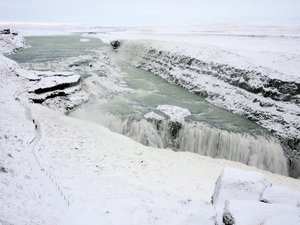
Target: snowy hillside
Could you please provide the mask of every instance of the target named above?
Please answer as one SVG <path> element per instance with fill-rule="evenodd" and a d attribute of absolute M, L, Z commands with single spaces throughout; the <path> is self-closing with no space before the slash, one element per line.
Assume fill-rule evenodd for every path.
<path fill-rule="evenodd" d="M 46 106 L 60 105 L 55 108 L 67 109 L 78 106 L 86 100 L 88 90 L 84 89 L 78 75 L 61 71 L 52 72 L 30 71 L 21 67 L 15 62 L 0 54 L 0 124 L 0 224 L 7 225 L 27 224 L 68 225 L 124 224 L 133 225 L 147 224 L 174 225 L 202 224 L 271 225 L 284 224 L 299 225 L 300 184 L 299 180 L 267 172 L 235 162 L 207 157 L 187 152 L 175 152 L 169 149 L 159 149 L 144 146 L 124 136 L 112 132 L 98 124 L 71 118 Z M 44 105 L 32 103 L 42 94 L 41 101 L 53 101 Z M 91 85 L 105 80 L 90 77 Z M 168 107 L 161 105 L 160 109 L 173 116 Z M 188 111 L 176 108 L 184 116 L 189 115 Z M 11 38 L 12 46 L 18 46 Z"/>

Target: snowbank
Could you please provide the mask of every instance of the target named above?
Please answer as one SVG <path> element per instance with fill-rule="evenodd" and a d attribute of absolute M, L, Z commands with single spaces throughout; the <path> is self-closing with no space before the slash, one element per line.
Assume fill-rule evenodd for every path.
<path fill-rule="evenodd" d="M 299 216 L 300 212 L 298 207 L 293 206 L 284 204 L 268 204 L 259 202 L 251 201 L 247 201 L 231 200 L 227 202 L 225 209 L 225 213 L 223 217 L 223 223 L 217 223 L 219 224 L 232 225 L 236 224 L 237 225 L 254 225 L 269 224 L 277 220 L 273 225 L 282 224 L 278 222 L 284 221 L 283 224 L 289 224 L 294 225 L 298 224 L 299 220 Z M 228 221 L 229 216 L 230 220 Z"/>
<path fill-rule="evenodd" d="M 217 181 L 214 193 L 212 197 L 212 201 L 214 205 L 220 204 L 224 204 L 225 201 L 229 199 L 244 200 L 260 200 L 261 195 L 264 190 L 269 186 L 271 186 L 271 184 L 265 180 L 263 174 L 255 172 L 249 171 L 244 171 L 242 172 L 239 170 L 231 168 L 225 168 L 220 176 Z"/>
<path fill-rule="evenodd" d="M 217 224 L 234 225 L 258 225 L 265 224 L 266 220 L 268 224 L 275 220 L 274 216 L 280 221 L 283 221 L 288 224 L 296 224 L 299 219 L 300 211 L 297 204 L 300 192 L 292 191 L 287 188 L 272 187 L 270 181 L 269 183 L 261 173 L 250 171 L 242 171 L 238 169 L 230 168 L 225 168 L 219 177 L 216 184 L 214 193 L 212 197 L 212 202 L 215 207 L 217 214 L 215 218 Z M 297 201 L 292 201 L 293 197 Z M 279 222 L 273 224 L 280 224 Z"/>

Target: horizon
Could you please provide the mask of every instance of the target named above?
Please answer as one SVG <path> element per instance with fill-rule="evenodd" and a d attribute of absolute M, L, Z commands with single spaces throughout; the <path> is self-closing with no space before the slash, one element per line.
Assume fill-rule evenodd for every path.
<path fill-rule="evenodd" d="M 241 2 L 237 0 L 230 0 L 225 2 L 220 0 L 215 0 L 211 1 L 205 0 L 200 1 L 192 0 L 181 1 L 179 0 L 167 0 L 163 2 L 156 0 L 149 1 L 145 0 L 141 1 L 135 0 L 122 0 L 124 1 L 113 0 L 109 2 L 93 0 L 83 2 L 79 0 L 68 0 L 61 2 L 58 0 L 46 0 L 42 2 L 35 0 L 29 0 L 25 2 L 20 2 L 16 0 L 2 0 L 0 3 L 0 8 L 4 9 L 0 16 L 0 20 L 8 23 L 21 24 L 43 25 L 47 24 L 52 25 L 78 25 L 101 26 L 111 26 L 115 27 L 120 26 L 178 26 L 226 23 L 257 24 L 288 24 L 295 25 L 300 24 L 300 1 L 292 0 L 266 0 L 262 1 L 256 0 L 248 0 Z"/>

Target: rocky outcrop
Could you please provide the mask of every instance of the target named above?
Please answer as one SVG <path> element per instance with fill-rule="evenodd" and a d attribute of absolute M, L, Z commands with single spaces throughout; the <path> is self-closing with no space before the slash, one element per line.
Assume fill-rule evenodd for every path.
<path fill-rule="evenodd" d="M 68 73 L 50 72 L 46 72 L 48 73 L 39 73 L 40 80 L 33 86 L 31 91 L 29 92 L 33 92 L 36 94 L 40 94 L 49 92 L 53 92 L 58 90 L 62 90 L 67 88 L 76 86 L 80 84 L 80 76 L 76 74 Z"/>
<path fill-rule="evenodd" d="M 0 32 L 0 54 L 10 54 L 15 52 L 25 47 L 25 41 L 23 37 L 19 36 L 17 32 L 11 32 L 10 29 L 6 29 Z"/>
<path fill-rule="evenodd" d="M 167 133 L 169 137 L 169 142 L 170 146 L 168 147 L 172 147 L 176 149 L 179 148 L 179 144 L 177 139 L 179 138 L 179 133 L 182 127 L 186 117 L 191 115 L 191 113 L 188 109 L 176 106 L 170 105 L 158 105 L 156 109 L 161 113 L 168 117 L 167 121 Z M 164 121 L 164 117 L 153 112 L 151 112 L 144 115 L 144 118 L 155 125 L 158 131 L 162 129 L 163 127 L 162 125 Z"/>
<path fill-rule="evenodd" d="M 257 172 L 244 171 L 232 168 L 225 168 L 217 181 L 214 193 L 212 197 L 212 202 L 216 210 L 215 224 L 220 225 L 243 225 L 280 224 L 284 221 L 289 224 L 295 225 L 299 223 L 299 210 L 297 206 L 297 201 L 293 199 L 299 199 L 300 192 L 293 191 L 287 188 L 273 186 L 265 179 L 263 175 Z M 274 221 L 278 221 L 275 224 Z"/>
<path fill-rule="evenodd" d="M 121 44 L 120 41 L 116 40 L 111 42 L 110 43 L 113 48 L 114 50 L 115 48 L 115 50 L 119 48 L 120 44 Z"/>
<path fill-rule="evenodd" d="M 290 174 L 295 177 L 300 177 L 300 172 L 299 164 L 300 156 L 300 103 L 300 81 L 296 80 L 288 80 L 273 78 L 270 74 L 277 71 L 258 70 L 249 68 L 246 69 L 210 61 L 203 60 L 176 52 L 160 46 L 151 46 L 151 42 L 148 43 L 138 42 L 124 42 L 119 50 L 120 56 L 127 60 L 136 66 L 149 71 L 173 84 L 184 88 L 191 92 L 201 96 L 213 104 L 243 116 L 253 121 L 268 130 L 281 140 L 281 142 L 290 161 Z"/>
<path fill-rule="evenodd" d="M 80 105 L 88 99 L 86 93 L 82 90 L 80 81 L 81 77 L 76 74 L 68 72 L 50 72 L 32 71 L 32 73 L 35 73 L 38 80 L 31 88 L 28 92 L 29 94 L 29 99 L 35 103 L 38 103 L 47 105 L 51 108 L 57 109 L 66 113 L 72 110 L 76 107 Z"/>

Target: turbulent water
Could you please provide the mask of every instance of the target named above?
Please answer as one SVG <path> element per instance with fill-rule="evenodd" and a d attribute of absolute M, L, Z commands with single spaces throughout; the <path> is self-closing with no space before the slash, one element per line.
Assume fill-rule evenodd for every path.
<path fill-rule="evenodd" d="M 114 131 L 128 136 L 145 145 L 162 148 L 171 148 L 177 151 L 188 151 L 217 158 L 223 158 L 236 161 L 284 175 L 288 174 L 287 162 L 280 143 L 267 132 L 252 122 L 246 119 L 214 106 L 210 104 L 200 97 L 170 84 L 149 72 L 138 69 L 120 60 L 114 55 L 112 61 L 120 71 L 125 74 L 124 81 L 132 91 L 107 98 L 93 98 L 92 102 L 85 105 L 70 115 L 102 124 Z M 80 36 L 64 36 L 62 37 L 35 37 L 27 38 L 32 48 L 13 56 L 15 60 L 33 69 L 40 69 L 42 62 L 45 68 L 47 63 L 53 60 L 61 61 L 57 64 L 51 64 L 51 69 L 61 69 L 63 63 L 70 63 L 70 58 L 86 55 L 93 59 L 93 51 L 104 45 L 93 38 L 90 42 L 80 42 Z M 171 122 L 167 116 L 157 110 L 156 106 L 165 104 L 188 108 L 191 112 L 191 116 L 186 117 L 185 122 L 179 126 Z M 146 120 L 143 116 L 152 110 L 165 118 L 161 121 Z M 77 63 L 76 71 L 83 75 L 85 74 L 85 67 Z M 99 76 L 104 75 L 98 71 Z"/>

